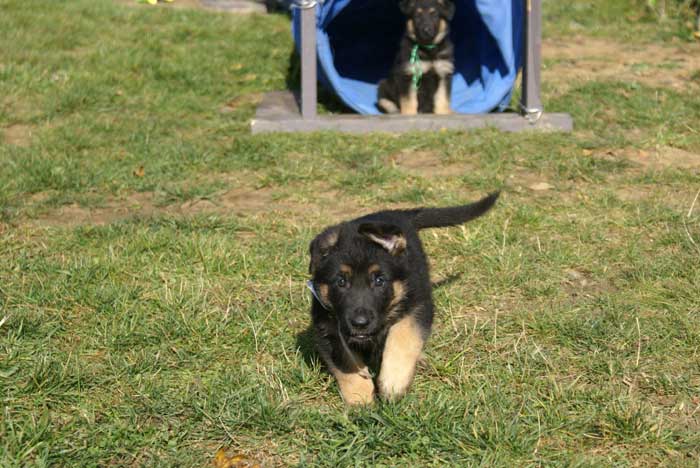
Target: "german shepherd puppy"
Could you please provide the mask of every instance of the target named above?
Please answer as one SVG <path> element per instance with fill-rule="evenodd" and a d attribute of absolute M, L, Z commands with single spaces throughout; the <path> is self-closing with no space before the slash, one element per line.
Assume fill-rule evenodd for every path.
<path fill-rule="evenodd" d="M 401 0 L 398 7 L 406 17 L 406 29 L 401 41 L 399 51 L 389 77 L 379 83 L 377 107 L 385 113 L 399 113 L 407 115 L 422 113 L 450 114 L 451 83 L 454 70 L 454 48 L 449 36 L 449 22 L 454 15 L 455 7 L 451 0 Z"/>
<path fill-rule="evenodd" d="M 412 382 L 417 362 L 430 332 L 433 319 L 433 306 L 428 264 L 418 233 L 421 229 L 458 225 L 480 216 L 489 210 L 498 198 L 499 193 L 494 193 L 474 203 L 456 207 L 385 211 L 371 214 L 327 228 L 310 243 L 310 271 L 312 278 L 307 284 L 313 294 L 311 314 L 318 352 L 337 381 L 344 401 L 349 404 L 366 404 L 372 402 L 376 387 L 369 369 L 379 370 L 377 385 L 379 396 L 391 400 L 403 396 Z"/>

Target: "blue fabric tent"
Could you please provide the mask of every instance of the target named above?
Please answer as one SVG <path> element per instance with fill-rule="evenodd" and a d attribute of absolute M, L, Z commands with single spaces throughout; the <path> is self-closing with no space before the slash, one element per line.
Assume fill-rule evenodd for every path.
<path fill-rule="evenodd" d="M 349 107 L 362 114 L 379 114 L 376 106 L 377 82 L 387 76 L 392 65 L 405 27 L 405 20 L 398 8 L 398 0 L 326 0 L 316 7 L 318 72 L 320 82 L 334 93 Z M 523 0 L 455 0 L 456 12 L 451 24 L 451 38 L 455 46 L 455 66 L 451 102 L 452 110 L 461 113 L 480 113 L 503 109 L 508 105 L 516 76 L 522 60 Z M 294 8 L 293 34 L 298 48 L 300 42 L 300 10 Z"/>

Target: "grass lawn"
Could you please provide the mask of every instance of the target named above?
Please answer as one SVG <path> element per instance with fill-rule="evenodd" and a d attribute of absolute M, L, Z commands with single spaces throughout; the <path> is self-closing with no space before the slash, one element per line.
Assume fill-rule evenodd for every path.
<path fill-rule="evenodd" d="M 545 2 L 543 98 L 547 110 L 572 113 L 576 129 L 572 134 L 504 134 L 493 130 L 361 136 L 331 134 L 250 136 L 249 122 L 262 93 L 296 82 L 288 20 L 284 15 L 231 16 L 178 5 L 152 7 L 121 0 L 0 0 L 0 466 L 210 466 L 219 448 L 251 465 L 354 466 L 649 466 L 698 466 L 700 462 L 700 199 L 700 43 L 690 40 L 689 16 L 668 6 L 669 18 L 657 21 L 637 0 Z M 307 334 L 309 299 L 305 286 L 308 242 L 323 226 L 381 208 L 466 203 L 498 187 L 505 192 L 494 211 L 467 226 L 423 233 L 435 277 L 436 325 L 411 393 L 400 402 L 351 411 L 342 405 L 335 382 L 321 369 Z"/>

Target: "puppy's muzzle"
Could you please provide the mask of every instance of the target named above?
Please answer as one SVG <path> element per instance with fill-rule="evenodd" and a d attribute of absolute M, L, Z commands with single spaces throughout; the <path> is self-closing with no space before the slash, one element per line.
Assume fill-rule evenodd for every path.
<path fill-rule="evenodd" d="M 367 339 L 376 333 L 376 315 L 372 310 L 365 308 L 359 308 L 351 312 L 347 317 L 347 322 L 349 330 L 349 337 L 359 341 Z"/>
<path fill-rule="evenodd" d="M 426 25 L 418 29 L 418 36 L 420 39 L 427 40 L 431 40 L 436 36 L 437 28 L 431 27 L 431 25 Z"/>
<path fill-rule="evenodd" d="M 432 43 L 439 31 L 439 21 L 435 21 L 431 18 L 419 18 L 414 20 L 415 28 L 416 39 L 422 43 Z"/>

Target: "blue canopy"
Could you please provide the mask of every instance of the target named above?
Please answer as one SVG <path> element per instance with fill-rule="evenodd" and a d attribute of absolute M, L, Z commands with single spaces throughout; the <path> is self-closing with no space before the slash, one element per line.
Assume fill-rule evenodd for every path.
<path fill-rule="evenodd" d="M 349 107 L 362 114 L 380 114 L 376 106 L 378 81 L 387 76 L 397 54 L 399 43 L 405 28 L 405 20 L 398 7 L 398 0 L 326 0 L 316 7 L 318 72 L 320 82 L 334 93 Z M 518 70 L 522 60 L 523 0 L 455 0 L 456 10 L 451 26 L 451 38 L 455 46 L 455 72 L 452 85 L 451 108 L 458 113 L 481 113 L 504 109 L 508 105 Z M 293 33 L 296 44 L 300 45 L 300 10 L 294 9 Z"/>

